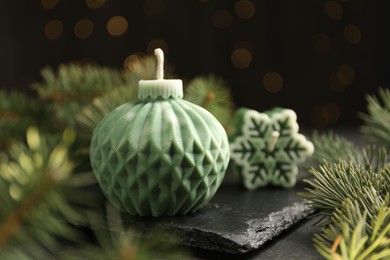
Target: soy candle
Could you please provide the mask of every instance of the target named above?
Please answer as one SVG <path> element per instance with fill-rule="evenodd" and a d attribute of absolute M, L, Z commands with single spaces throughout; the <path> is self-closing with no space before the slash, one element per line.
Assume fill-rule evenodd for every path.
<path fill-rule="evenodd" d="M 298 164 L 302 162 L 313 153 L 314 147 L 312 143 L 306 139 L 303 135 L 298 133 L 299 128 L 296 113 L 292 110 L 288 109 L 278 108 L 262 113 L 250 109 L 242 108 L 236 112 L 234 121 L 236 132 L 232 137 L 230 145 L 231 155 L 231 159 L 234 165 L 234 170 L 240 175 L 244 185 L 247 189 L 251 190 L 269 185 L 280 186 L 285 188 L 289 188 L 295 186 L 298 169 Z"/>
<path fill-rule="evenodd" d="M 124 104 L 107 115 L 98 125 L 94 131 L 90 149 L 90 156 L 93 170 L 103 192 L 110 201 L 117 207 L 134 215 L 147 216 L 157 216 L 184 214 L 195 212 L 204 206 L 213 196 L 223 180 L 230 156 L 229 144 L 225 130 L 215 117 L 206 110 L 201 107 L 182 99 L 183 95 L 182 81 L 178 79 L 167 80 L 163 78 L 164 55 L 161 49 L 155 49 L 158 63 L 156 80 L 140 80 L 139 85 L 138 101 Z"/>

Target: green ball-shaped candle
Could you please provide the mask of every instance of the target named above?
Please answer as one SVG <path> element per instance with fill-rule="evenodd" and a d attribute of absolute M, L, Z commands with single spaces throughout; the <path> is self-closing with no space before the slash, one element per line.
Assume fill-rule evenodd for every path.
<path fill-rule="evenodd" d="M 121 105 L 105 117 L 98 125 L 93 133 L 90 151 L 90 156 L 93 170 L 104 194 L 117 207 L 134 215 L 147 216 L 158 216 L 184 214 L 196 211 L 204 206 L 213 196 L 223 180 L 230 156 L 229 144 L 225 130 L 215 117 L 203 108 L 182 99 L 183 93 L 181 80 L 163 80 L 163 54 L 160 48 L 155 51 L 158 61 L 157 80 L 140 80 L 139 85 L 139 100 Z"/>

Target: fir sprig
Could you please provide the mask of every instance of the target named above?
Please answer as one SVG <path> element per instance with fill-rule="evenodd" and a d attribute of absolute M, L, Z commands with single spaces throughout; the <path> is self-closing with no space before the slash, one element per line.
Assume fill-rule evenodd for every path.
<path fill-rule="evenodd" d="M 67 127 L 75 127 L 75 115 L 81 111 L 84 106 L 88 104 L 94 99 L 117 88 L 125 83 L 122 73 L 117 70 L 90 64 L 84 64 L 71 63 L 69 64 L 61 64 L 56 72 L 50 67 L 44 68 L 41 72 L 43 81 L 32 85 L 36 89 L 41 100 L 46 101 L 58 121 L 56 123 L 60 129 Z"/>
<path fill-rule="evenodd" d="M 18 92 L 10 91 L 12 92 L 4 91 L 0 91 L 0 145 L 4 148 L 8 146 L 13 141 L 23 139 L 28 126 L 43 123 L 44 113 L 45 115 L 44 106 L 32 97 L 29 97 L 25 94 Z"/>
<path fill-rule="evenodd" d="M 185 99 L 202 107 L 206 109 L 210 112 L 219 120 L 221 124 L 227 128 L 231 120 L 233 111 L 233 103 L 231 94 L 230 90 L 227 86 L 227 83 L 221 78 L 212 75 L 205 77 L 198 77 L 189 82 L 185 92 Z"/>
<path fill-rule="evenodd" d="M 325 220 L 322 232 L 314 237 L 314 244 L 318 252 L 328 259 L 385 259 L 389 256 L 388 247 L 390 242 L 389 221 L 390 169 L 388 150 L 386 147 L 373 145 L 357 146 L 342 136 L 333 133 L 321 134 L 316 133 L 311 137 L 316 149 L 313 157 L 318 166 L 309 170 L 314 178 L 305 180 L 309 187 L 300 195 L 309 201 L 309 206 L 319 215 L 323 216 Z"/>
<path fill-rule="evenodd" d="M 340 161 L 337 163 L 330 164 L 325 161 L 318 169 L 312 169 L 311 172 L 315 180 L 305 180 L 309 186 L 301 196 L 310 201 L 310 207 L 321 215 L 327 216 L 331 216 L 336 209 L 341 209 L 342 205 L 347 198 L 353 201 L 360 201 L 363 208 L 367 208 L 370 214 L 376 211 L 378 205 L 382 204 L 387 194 L 390 194 L 390 168 L 383 168 L 377 171 L 368 166 L 364 166 L 352 161 L 348 162 L 344 161 Z"/>
<path fill-rule="evenodd" d="M 50 67 L 43 68 L 41 72 L 43 83 L 39 84 L 37 83 L 33 85 L 44 98 L 57 100 L 61 100 L 69 98 L 82 98 L 81 94 L 85 94 L 87 96 L 92 96 L 98 93 L 106 92 L 109 90 L 109 86 L 117 86 L 124 82 L 120 71 L 93 64 L 88 64 L 70 63 L 68 64 L 61 64 L 56 71 Z"/>
<path fill-rule="evenodd" d="M 163 230 L 157 230 L 151 231 L 152 237 L 144 234 L 141 237 L 140 232 L 135 226 L 130 227 L 126 226 L 126 220 L 134 217 L 121 212 L 107 202 L 105 209 L 100 212 L 100 214 L 89 215 L 92 230 L 96 241 L 95 245 L 85 245 L 74 250 L 66 252 L 66 257 L 73 257 L 87 259 L 118 259 L 122 260 L 133 259 L 184 259 L 188 259 L 189 253 L 178 244 L 176 237 Z"/>
<path fill-rule="evenodd" d="M 376 170 L 386 167 L 389 162 L 388 151 L 385 147 L 376 145 L 367 145 L 360 147 L 356 145 L 341 135 L 331 132 L 320 134 L 318 132 L 314 132 L 311 137 L 311 139 L 315 147 L 315 151 L 312 158 L 316 165 L 321 165 L 325 161 L 329 163 L 336 163 L 341 160 L 362 165 L 366 167 L 368 166 Z"/>
<path fill-rule="evenodd" d="M 75 138 L 74 131 L 66 130 L 58 141 L 53 144 L 40 134 L 36 128 L 29 128 L 27 132 L 27 145 L 21 143 L 13 145 L 7 154 L 1 154 L 0 174 L 0 250 L 2 259 L 40 259 L 55 255 L 57 249 L 62 246 L 58 238 L 68 241 L 76 241 L 82 234 L 75 228 L 68 223 L 86 223 L 86 219 L 81 211 L 72 207 L 62 192 L 61 186 L 71 177 L 74 165 L 69 156 L 69 148 Z"/>
<path fill-rule="evenodd" d="M 358 260 L 371 259 L 390 259 L 390 218 L 389 197 L 387 196 L 385 200 L 371 217 L 369 217 L 367 209 L 362 209 L 358 202 L 348 198 L 343 203 L 342 207 L 334 212 L 331 219 L 331 224 L 323 229 L 322 233 L 314 235 L 314 245 L 319 253 L 323 256 L 328 259 Z"/>
<path fill-rule="evenodd" d="M 368 94 L 366 97 L 367 103 L 367 113 L 359 113 L 359 117 L 363 120 L 364 124 L 360 127 L 363 134 L 367 137 L 369 141 L 383 145 L 390 146 L 390 89 L 380 88 L 378 89 L 379 98 L 375 95 Z"/>

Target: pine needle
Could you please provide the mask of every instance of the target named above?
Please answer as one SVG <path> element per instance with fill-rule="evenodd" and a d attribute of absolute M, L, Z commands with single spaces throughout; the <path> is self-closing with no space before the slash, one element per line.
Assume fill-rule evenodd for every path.
<path fill-rule="evenodd" d="M 363 120 L 364 124 L 360 127 L 361 131 L 366 137 L 370 141 L 379 144 L 383 145 L 390 146 L 390 95 L 390 89 L 380 88 L 378 89 L 379 98 L 374 95 L 366 95 L 367 105 L 367 113 L 359 113 L 359 117 Z"/>
<path fill-rule="evenodd" d="M 61 192 L 61 184 L 71 177 L 74 167 L 73 163 L 69 157 L 69 148 L 74 140 L 74 134 L 67 132 L 51 146 L 47 140 L 39 132 L 36 128 L 29 128 L 27 132 L 27 145 L 20 143 L 14 143 L 7 155 L 3 153 L 1 157 L 0 170 L 0 247 L 3 254 L 9 256 L 15 255 L 17 250 L 21 250 L 21 243 L 31 252 L 45 252 L 45 254 L 56 254 L 55 250 L 61 245 L 57 238 L 67 241 L 77 241 L 82 234 L 68 223 L 72 221 L 85 222 L 86 220 L 81 211 L 74 210 Z M 27 244 L 29 240 L 32 244 Z"/>
<path fill-rule="evenodd" d="M 185 99 L 202 107 L 206 109 L 216 117 L 225 128 L 227 128 L 232 118 L 233 110 L 233 106 L 232 97 L 229 89 L 226 82 L 225 82 L 220 78 L 212 75 L 205 77 L 198 77 L 194 79 L 188 84 L 184 97 Z"/>
<path fill-rule="evenodd" d="M 340 210 L 335 211 L 331 219 L 331 224 L 323 229 L 322 234 L 316 234 L 313 239 L 315 247 L 319 253 L 328 259 L 358 260 L 369 259 L 388 259 L 390 256 L 390 214 L 388 196 L 372 217 L 373 218 L 369 218 L 366 210 L 362 210 L 357 200 L 346 199 Z"/>
<path fill-rule="evenodd" d="M 388 249 L 390 245 L 389 230 L 390 220 L 389 205 L 390 183 L 390 170 L 388 149 L 384 146 L 368 145 L 361 147 L 356 146 L 345 138 L 334 133 L 322 134 L 315 133 L 312 138 L 316 149 L 313 157 L 318 166 L 309 170 L 313 178 L 305 180 L 308 185 L 305 192 L 300 195 L 308 200 L 309 206 L 319 215 L 330 218 L 326 219 L 322 233 L 315 235 L 313 239 L 315 247 L 319 253 L 328 259 L 385 259 L 389 256 Z"/>
<path fill-rule="evenodd" d="M 44 114 L 45 116 L 44 106 L 38 102 L 34 98 L 18 92 L 9 92 L 0 90 L 0 148 L 4 149 L 14 141 L 23 139 L 28 126 L 35 124 L 40 124 L 44 122 Z"/>
<path fill-rule="evenodd" d="M 96 65 L 86 64 L 70 63 L 70 64 L 61 64 L 56 72 L 48 66 L 41 71 L 43 82 L 33 84 L 33 88 L 36 89 L 40 98 L 47 103 L 48 109 L 52 111 L 58 121 L 59 128 L 71 127 L 75 127 L 75 116 L 83 107 L 91 102 L 94 98 L 102 96 L 104 93 L 108 93 L 125 83 L 123 76 L 120 71 Z"/>

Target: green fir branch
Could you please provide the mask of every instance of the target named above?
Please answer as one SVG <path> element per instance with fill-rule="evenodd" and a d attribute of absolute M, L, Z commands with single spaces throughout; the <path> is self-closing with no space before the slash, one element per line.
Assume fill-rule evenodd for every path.
<path fill-rule="evenodd" d="M 179 245 L 176 237 L 164 230 L 157 230 L 149 231 L 147 235 L 133 226 L 128 226 L 126 220 L 135 218 L 125 213 L 121 212 L 108 203 L 103 211 L 98 214 L 89 214 L 88 216 L 96 241 L 95 245 L 85 245 L 64 253 L 65 258 L 73 258 L 73 257 L 85 259 L 117 259 L 121 260 L 136 259 L 189 259 L 189 252 Z"/>
<path fill-rule="evenodd" d="M 312 158 L 316 165 L 319 165 L 326 161 L 330 163 L 333 162 L 338 162 L 339 160 L 352 161 L 356 161 L 359 156 L 358 148 L 354 144 L 344 137 L 333 132 L 321 133 L 315 131 L 310 138 L 315 148 Z"/>
<path fill-rule="evenodd" d="M 231 122 L 233 111 L 233 102 L 232 96 L 230 90 L 227 86 L 227 83 L 222 79 L 213 75 L 205 77 L 198 77 L 189 82 L 185 92 L 184 98 L 189 101 L 198 105 L 204 108 L 216 117 L 225 128 L 228 128 L 228 126 Z"/>
<path fill-rule="evenodd" d="M 376 170 L 386 167 L 389 162 L 388 151 L 385 147 L 374 145 L 366 145 L 362 147 L 357 146 L 343 136 L 330 132 L 321 134 L 317 132 L 313 132 L 311 139 L 314 145 L 315 149 L 312 159 L 316 165 L 321 165 L 325 161 L 329 163 L 336 163 L 341 160 L 365 166 L 369 166 Z"/>
<path fill-rule="evenodd" d="M 125 83 L 122 73 L 117 70 L 90 64 L 82 64 L 71 63 L 60 65 L 57 71 L 49 67 L 43 69 L 41 73 L 43 81 L 32 85 L 37 91 L 40 98 L 47 103 L 50 110 L 58 121 L 52 124 L 60 129 L 67 127 L 75 127 L 75 115 L 80 111 L 94 99 L 112 91 Z"/>
<path fill-rule="evenodd" d="M 82 94 L 88 97 L 104 93 L 110 90 L 112 86 L 116 86 L 123 83 L 123 78 L 120 72 L 114 69 L 112 69 L 93 64 L 68 63 L 70 64 L 61 64 L 55 72 L 51 66 L 41 69 L 41 74 L 43 82 L 34 84 L 33 85 L 41 95 L 44 98 L 58 100 L 70 98 L 83 98 Z"/>
<path fill-rule="evenodd" d="M 39 103 L 34 97 L 29 97 L 22 93 L 13 91 L 9 92 L 1 90 L 0 93 L 0 148 L 7 148 L 11 142 L 23 140 L 28 126 L 33 125 L 42 124 L 44 123 L 45 113 L 43 104 Z"/>
<path fill-rule="evenodd" d="M 316 148 L 313 158 L 319 167 L 310 169 L 313 178 L 305 180 L 308 185 L 305 192 L 300 195 L 308 200 L 309 206 L 318 215 L 325 217 L 324 227 L 322 233 L 314 236 L 314 245 L 320 254 L 329 259 L 387 259 L 389 251 L 381 245 L 389 245 L 389 229 L 376 238 L 379 227 L 382 229 L 388 226 L 389 218 L 390 169 L 388 149 L 383 146 L 368 145 L 361 147 L 355 145 L 342 136 L 333 133 L 323 134 L 315 133 L 311 138 Z M 384 211 L 387 215 L 385 220 L 381 219 Z"/>
<path fill-rule="evenodd" d="M 315 248 L 323 256 L 328 259 L 358 260 L 371 259 L 390 259 L 390 217 L 389 198 L 387 195 L 386 198 L 376 211 L 370 216 L 367 209 L 363 209 L 357 200 L 346 199 L 343 203 L 342 207 L 334 212 L 331 219 L 332 224 L 324 228 L 320 234 L 316 234 L 313 239 Z"/>
<path fill-rule="evenodd" d="M 313 180 L 305 180 L 309 187 L 300 195 L 309 201 L 310 208 L 318 212 L 319 215 L 327 216 L 331 216 L 335 210 L 340 209 L 346 199 L 357 200 L 361 200 L 367 207 L 369 213 L 375 212 L 375 208 L 382 203 L 387 193 L 390 193 L 390 169 L 386 167 L 379 170 L 375 170 L 369 166 L 365 166 L 352 162 L 340 161 L 337 163 L 330 164 L 325 161 L 318 169 L 313 169 L 310 171 L 314 178 Z"/>
<path fill-rule="evenodd" d="M 383 145 L 390 146 L 390 89 L 380 88 L 378 89 L 379 98 L 374 95 L 366 95 L 367 105 L 367 113 L 359 113 L 359 117 L 362 119 L 364 124 L 360 128 L 362 133 L 366 136 L 369 141 Z"/>
<path fill-rule="evenodd" d="M 0 173 L 0 255 L 2 259 L 47 259 L 49 255 L 53 256 L 57 254 L 56 250 L 62 247 L 62 243 L 58 239 L 65 241 L 81 242 L 82 233 L 69 223 L 86 224 L 86 219 L 81 208 L 73 208 L 63 194 L 61 188 L 68 179 L 72 178 L 74 163 L 70 160 L 69 149 L 75 138 L 74 132 L 66 129 L 61 138 L 53 145 L 34 128 L 29 128 L 27 132 L 27 144 L 19 143 L 12 146 L 7 154 L 1 154 Z"/>

